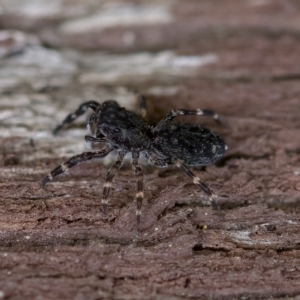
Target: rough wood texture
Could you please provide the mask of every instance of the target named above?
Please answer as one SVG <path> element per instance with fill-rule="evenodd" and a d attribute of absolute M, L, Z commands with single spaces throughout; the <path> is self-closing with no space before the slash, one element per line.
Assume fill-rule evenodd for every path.
<path fill-rule="evenodd" d="M 28 29 L 33 35 L 1 31 L 0 54 L 0 193 L 0 299 L 269 299 L 298 298 L 300 294 L 300 231 L 299 190 L 300 108 L 299 27 L 300 9 L 297 1 L 200 1 L 162 1 L 155 4 L 165 3 L 163 12 L 173 17 L 167 22 L 123 25 L 94 31 L 82 25 L 88 32 L 75 34 L 70 19 L 70 0 L 48 18 L 42 14 L 34 18 L 23 11 L 4 10 L 15 1 L 5 2 L 0 22 L 3 28 Z M 52 136 L 51 130 L 81 103 L 89 99 L 104 100 L 114 98 L 130 109 L 136 108 L 136 92 L 146 95 L 148 100 L 148 122 L 155 123 L 173 108 L 210 108 L 220 114 L 223 126 L 205 118 L 184 116 L 183 120 L 202 124 L 219 133 L 230 147 L 227 153 L 216 165 L 194 171 L 219 197 L 220 210 L 212 210 L 206 197 L 179 169 L 155 170 L 145 167 L 145 200 L 142 208 L 141 233 L 137 233 L 134 198 L 137 185 L 129 164 L 125 164 L 114 180 L 107 216 L 101 210 L 101 194 L 107 168 L 112 158 L 97 163 L 89 162 L 73 168 L 65 175 L 59 177 L 44 190 L 40 188 L 40 182 L 51 169 L 73 155 L 84 151 L 85 117 L 57 136 Z M 87 22 L 86 14 L 92 15 L 94 10 L 107 8 L 82 1 L 80 10 L 72 10 L 73 15 Z M 47 49 L 44 42 L 53 47 L 66 46 L 74 50 Z M 128 52 L 149 49 L 169 52 L 147 53 Z M 114 55 L 100 52 L 104 49 L 114 51 Z M 92 49 L 97 52 L 81 52 L 77 49 Z M 199 64 L 205 56 L 205 64 Z"/>

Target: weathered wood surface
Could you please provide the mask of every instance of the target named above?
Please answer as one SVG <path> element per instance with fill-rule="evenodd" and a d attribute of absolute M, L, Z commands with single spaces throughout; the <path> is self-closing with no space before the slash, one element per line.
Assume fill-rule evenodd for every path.
<path fill-rule="evenodd" d="M 0 240 L 0 299 L 266 299 L 297 298 L 300 293 L 300 255 L 299 196 L 300 98 L 299 32 L 300 8 L 298 1 L 210 1 L 156 1 L 150 6 L 141 1 L 127 2 L 114 6 L 111 1 L 101 3 L 81 1 L 56 2 L 40 1 L 38 8 L 30 1 L 9 0 L 2 3 L 0 53 Z M 220 114 L 223 125 L 218 125 L 206 118 L 186 117 L 182 120 L 200 123 L 218 132 L 230 146 L 228 152 L 216 165 L 194 171 L 219 195 L 220 210 L 212 210 L 204 194 L 193 185 L 187 176 L 177 169 L 153 170 L 145 167 L 145 202 L 142 209 L 141 233 L 137 233 L 134 197 L 137 185 L 129 164 L 125 164 L 114 180 L 108 216 L 101 211 L 100 200 L 109 158 L 102 163 L 86 163 L 59 177 L 44 190 L 39 185 L 44 176 L 53 168 L 68 158 L 84 151 L 85 117 L 70 128 L 53 137 L 51 130 L 81 103 L 89 99 L 104 100 L 114 98 L 131 110 L 136 108 L 137 93 L 147 96 L 149 109 L 148 120 L 154 124 L 172 108 L 210 108 Z M 129 23 L 121 18 L 125 14 L 132 16 Z M 111 15 L 111 23 L 105 23 L 106 15 Z M 19 31 L 3 31 L 12 28 Z"/>

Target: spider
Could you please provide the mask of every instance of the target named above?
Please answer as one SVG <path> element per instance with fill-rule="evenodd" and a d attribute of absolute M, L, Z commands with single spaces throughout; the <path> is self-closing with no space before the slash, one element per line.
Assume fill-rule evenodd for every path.
<path fill-rule="evenodd" d="M 140 220 L 142 203 L 144 196 L 144 175 L 139 160 L 140 156 L 144 155 L 150 164 L 158 168 L 162 168 L 175 164 L 187 174 L 197 186 L 201 188 L 208 196 L 214 206 L 216 197 L 207 185 L 202 182 L 189 168 L 195 166 L 205 166 L 216 162 L 225 152 L 227 147 L 223 140 L 215 133 L 199 125 L 175 122 L 172 120 L 179 115 L 201 115 L 213 117 L 219 123 L 219 116 L 212 111 L 199 109 L 195 110 L 178 109 L 170 111 L 155 127 L 150 125 L 144 120 L 145 106 L 141 109 L 140 113 L 130 112 L 113 100 L 108 100 L 101 104 L 92 100 L 82 104 L 74 113 L 68 115 L 65 119 L 53 132 L 57 133 L 65 124 L 73 122 L 78 117 L 86 112 L 88 108 L 92 108 L 95 112 L 89 117 L 87 127 L 90 135 L 85 136 L 86 143 L 91 147 L 98 142 L 106 145 L 99 151 L 87 152 L 74 156 L 51 171 L 41 183 L 43 187 L 56 176 L 85 161 L 102 159 L 111 152 L 117 152 L 117 158 L 108 171 L 103 189 L 102 206 L 105 214 L 108 210 L 108 198 L 113 178 L 122 165 L 123 159 L 127 153 L 131 153 L 133 171 L 137 179 L 136 210 L 137 224 Z"/>

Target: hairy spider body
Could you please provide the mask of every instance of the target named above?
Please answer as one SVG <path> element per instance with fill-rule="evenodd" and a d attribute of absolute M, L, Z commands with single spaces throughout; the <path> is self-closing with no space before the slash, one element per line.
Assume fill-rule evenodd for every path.
<path fill-rule="evenodd" d="M 218 135 L 207 129 L 198 125 L 187 124 L 168 121 L 155 130 L 155 135 L 153 143 L 153 148 L 157 151 L 165 156 L 170 158 L 173 164 L 179 158 L 186 166 L 205 166 L 216 162 L 225 152 L 224 142 Z"/>
<path fill-rule="evenodd" d="M 156 126 L 152 126 L 147 123 L 140 114 L 129 111 L 122 107 L 114 100 L 107 100 L 102 105 L 93 100 L 82 104 L 73 114 L 68 115 L 66 119 L 54 131 L 55 133 L 62 128 L 64 124 L 73 122 L 77 117 L 81 115 L 90 107 L 96 112 L 90 116 L 87 126 L 90 134 L 85 137 L 86 143 L 91 147 L 96 143 L 104 143 L 105 147 L 102 150 L 93 152 L 87 152 L 74 156 L 51 171 L 43 181 L 41 186 L 44 186 L 55 177 L 72 167 L 79 164 L 84 161 L 101 159 L 111 152 L 116 151 L 118 155 L 116 160 L 107 172 L 106 181 L 103 188 L 103 194 L 102 201 L 104 212 L 107 213 L 108 198 L 112 180 L 116 173 L 120 168 L 124 158 L 127 153 L 132 153 L 132 166 L 135 176 L 137 176 L 137 192 L 136 196 L 137 204 L 136 214 L 138 223 L 140 219 L 142 202 L 144 195 L 143 181 L 144 177 L 142 168 L 139 163 L 140 154 L 144 155 L 148 160 L 150 164 L 160 168 L 166 167 L 174 163 L 185 172 L 193 181 L 197 185 L 207 194 L 214 205 L 214 195 L 208 187 L 196 176 L 191 171 L 187 166 L 205 166 L 214 163 L 225 153 L 227 146 L 217 134 L 199 125 L 185 123 L 181 123 L 172 121 L 177 115 L 203 115 L 210 116 L 218 121 L 218 115 L 209 110 L 187 110 L 181 109 L 172 111 L 162 120 Z"/>

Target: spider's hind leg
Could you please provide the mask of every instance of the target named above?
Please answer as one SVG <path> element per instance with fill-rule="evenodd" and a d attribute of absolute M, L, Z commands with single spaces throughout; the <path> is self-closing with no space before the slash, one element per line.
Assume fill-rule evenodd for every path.
<path fill-rule="evenodd" d="M 53 134 L 55 134 L 60 130 L 62 129 L 65 124 L 67 124 L 71 123 L 77 118 L 85 113 L 88 109 L 88 108 L 92 108 L 95 112 L 101 106 L 99 103 L 93 100 L 90 100 L 80 105 L 77 110 L 73 113 L 69 114 L 63 121 L 60 125 L 59 125 L 53 130 Z"/>
<path fill-rule="evenodd" d="M 199 187 L 206 193 L 208 197 L 211 202 L 212 206 L 214 209 L 218 208 L 218 206 L 215 200 L 216 198 L 216 196 L 205 183 L 201 182 L 199 177 L 194 174 L 182 161 L 178 159 L 176 162 L 177 167 L 178 167 L 184 171 L 192 180 L 194 184 L 195 184 Z"/>

